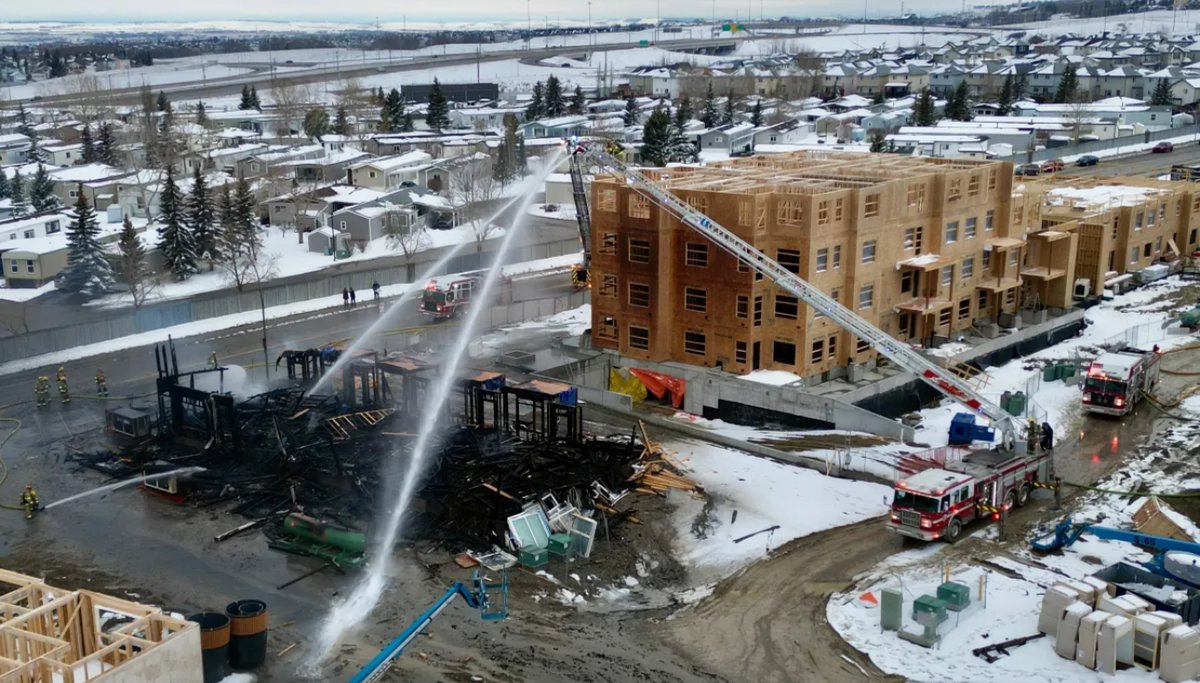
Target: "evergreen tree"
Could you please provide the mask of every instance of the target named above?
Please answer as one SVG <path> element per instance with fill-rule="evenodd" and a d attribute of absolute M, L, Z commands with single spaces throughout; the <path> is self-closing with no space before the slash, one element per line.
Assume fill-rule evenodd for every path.
<path fill-rule="evenodd" d="M 763 125 L 762 103 L 761 98 L 756 101 L 751 113 L 751 122 L 755 127 L 759 127 Z"/>
<path fill-rule="evenodd" d="M 316 107 L 309 110 L 306 114 L 303 123 L 303 128 L 307 137 L 312 138 L 319 138 L 325 135 L 329 132 L 330 125 L 329 116 L 323 107 Z"/>
<path fill-rule="evenodd" d="M 34 176 L 30 184 L 28 196 L 30 204 L 34 212 L 40 212 L 56 207 L 60 201 L 53 191 L 53 182 L 49 176 L 43 164 L 39 163 Z"/>
<path fill-rule="evenodd" d="M 105 255 L 99 239 L 100 230 L 93 210 L 80 184 L 71 225 L 67 231 L 68 256 L 67 265 L 56 279 L 58 289 L 69 294 L 79 294 L 88 300 L 106 293 L 115 282 L 112 267 Z"/>
<path fill-rule="evenodd" d="M 39 138 L 35 136 L 31 138 L 31 146 L 27 153 L 27 161 L 41 163 L 47 161 L 47 155 L 43 149 L 41 148 Z"/>
<path fill-rule="evenodd" d="M 960 121 L 969 121 L 971 118 L 967 81 L 964 79 L 959 82 L 948 101 L 946 113 L 948 119 Z"/>
<path fill-rule="evenodd" d="M 86 122 L 81 132 L 80 140 L 82 147 L 81 153 L 83 164 L 92 163 L 96 161 L 96 149 L 90 125 Z"/>
<path fill-rule="evenodd" d="M 251 108 L 261 112 L 262 107 L 261 102 L 258 95 L 256 86 L 252 85 L 250 88 L 250 98 Z"/>
<path fill-rule="evenodd" d="M 721 125 L 729 125 L 734 122 L 735 114 L 735 98 L 732 89 L 726 97 L 724 111 L 721 118 Z"/>
<path fill-rule="evenodd" d="M 1161 78 L 1157 83 L 1151 99 L 1151 104 L 1155 106 L 1173 106 L 1173 97 L 1171 91 L 1169 82 L 1167 78 Z"/>
<path fill-rule="evenodd" d="M 241 97 L 238 108 L 240 110 L 247 110 L 255 108 L 251 96 L 249 84 L 244 84 L 243 87 Z"/>
<path fill-rule="evenodd" d="M 1014 89 L 1015 85 L 1012 75 L 1008 74 L 1001 87 L 997 102 L 998 107 L 997 110 L 999 115 L 1006 116 L 1012 111 L 1012 104 L 1014 100 Z"/>
<path fill-rule="evenodd" d="M 530 121 L 539 120 L 545 116 L 544 93 L 544 87 L 541 81 L 537 81 L 534 86 L 532 92 L 531 100 L 526 110 L 526 119 Z"/>
<path fill-rule="evenodd" d="M 377 104 L 382 105 L 385 100 L 385 95 L 383 87 L 379 86 L 375 94 Z"/>
<path fill-rule="evenodd" d="M 696 146 L 686 137 L 682 128 L 672 122 L 670 126 L 670 133 L 667 148 L 666 159 L 668 163 L 695 163 L 700 159 Z"/>
<path fill-rule="evenodd" d="M 27 203 L 23 178 L 18 170 L 14 170 L 14 175 L 10 184 L 9 195 L 11 199 L 11 204 L 15 215 L 19 216 L 24 215 L 27 211 Z"/>
<path fill-rule="evenodd" d="M 937 117 L 934 98 L 930 89 L 927 87 L 922 90 L 915 103 L 914 108 L 914 123 L 918 126 L 931 126 L 936 123 Z"/>
<path fill-rule="evenodd" d="M 11 194 L 11 188 L 6 174 L 1 167 L 0 170 L 0 199 L 10 198 Z"/>
<path fill-rule="evenodd" d="M 566 106 L 563 97 L 562 86 L 559 80 L 556 76 L 552 75 L 547 78 L 544 94 L 544 115 L 549 118 L 560 117 L 564 115 L 566 111 Z"/>
<path fill-rule="evenodd" d="M 1078 84 L 1078 80 L 1075 66 L 1069 64 L 1064 70 L 1055 94 L 1055 103 L 1069 103 L 1074 100 L 1077 92 Z"/>
<path fill-rule="evenodd" d="M 156 140 L 155 149 L 159 163 L 168 167 L 173 167 L 177 161 L 179 146 L 173 123 L 173 112 L 169 106 L 164 112 L 159 123 Z"/>
<path fill-rule="evenodd" d="M 569 109 L 569 113 L 573 115 L 583 115 L 585 111 L 586 101 L 581 87 L 577 85 L 574 90 Z"/>
<path fill-rule="evenodd" d="M 145 300 L 145 296 L 148 291 L 146 282 L 149 274 L 146 262 L 146 252 L 133 226 L 129 216 L 125 216 L 118 241 L 118 249 L 120 256 L 118 264 L 118 276 L 128 289 L 132 297 L 135 307 L 140 307 Z"/>
<path fill-rule="evenodd" d="M 117 163 L 115 143 L 112 127 L 110 123 L 106 121 L 100 124 L 98 139 L 96 145 L 96 161 L 115 167 Z"/>
<path fill-rule="evenodd" d="M 711 81 L 709 81 L 707 89 L 704 104 L 700 119 L 706 129 L 714 128 L 719 124 L 720 116 L 716 106 L 716 102 Z"/>
<path fill-rule="evenodd" d="M 164 262 L 177 280 L 182 281 L 197 271 L 196 262 L 196 245 L 192 235 L 184 222 L 184 202 L 173 176 L 173 170 L 168 166 L 160 197 L 160 209 L 158 233 L 159 237 L 159 248 L 163 255 Z"/>
<path fill-rule="evenodd" d="M 643 128 L 643 139 L 642 158 L 645 163 L 657 166 L 664 166 L 668 160 L 668 148 L 670 140 L 670 118 L 661 106 L 660 106 L 655 108 L 648 118 Z"/>
<path fill-rule="evenodd" d="M 402 96 L 398 89 L 393 88 L 387 95 L 381 110 L 381 127 L 386 132 L 397 132 L 411 129 L 411 125 L 406 129 L 406 120 L 408 113 Z"/>
<path fill-rule="evenodd" d="M 426 116 L 426 123 L 432 129 L 439 131 L 449 128 L 450 124 L 448 113 L 449 109 L 448 103 L 437 78 L 434 78 L 432 87 L 429 92 Z"/>
<path fill-rule="evenodd" d="M 195 254 L 199 259 L 207 261 L 209 271 L 213 270 L 214 261 L 219 257 L 217 246 L 217 230 L 215 210 L 211 192 L 198 164 L 194 169 L 193 186 L 186 202 L 186 224 L 195 245 Z"/>
<path fill-rule="evenodd" d="M 156 99 L 156 106 L 158 111 L 165 112 L 170 109 L 170 102 L 164 91 L 160 90 Z"/>
<path fill-rule="evenodd" d="M 681 130 L 686 127 L 686 123 L 692 119 L 694 115 L 694 110 L 689 96 L 685 94 L 681 97 L 675 113 L 675 123 Z"/>
<path fill-rule="evenodd" d="M 886 151 L 886 133 L 881 129 L 872 129 L 870 137 L 870 152 L 875 153 L 881 153 Z"/>
<path fill-rule="evenodd" d="M 1018 74 L 1018 75 L 1014 82 L 1013 93 L 1013 101 L 1016 102 L 1024 98 L 1028 90 L 1026 74 Z"/>
<path fill-rule="evenodd" d="M 18 123 L 17 131 L 22 134 L 32 139 L 37 137 L 30 122 L 28 113 L 24 108 L 23 103 L 19 103 L 17 119 Z"/>
<path fill-rule="evenodd" d="M 334 133 L 344 136 L 350 135 L 351 129 L 348 119 L 348 113 L 344 106 L 339 105 L 337 108 L 333 128 Z"/>
<path fill-rule="evenodd" d="M 626 99 L 625 108 L 623 116 L 623 124 L 626 126 L 636 126 L 640 117 L 640 112 L 635 99 L 631 96 Z"/>
<path fill-rule="evenodd" d="M 195 110 L 195 121 L 197 125 L 207 128 L 209 121 L 205 104 L 202 100 L 197 103 Z"/>

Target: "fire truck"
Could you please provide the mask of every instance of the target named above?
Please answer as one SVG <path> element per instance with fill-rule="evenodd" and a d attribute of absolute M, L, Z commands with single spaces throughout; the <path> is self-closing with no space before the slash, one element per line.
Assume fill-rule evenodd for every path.
<path fill-rule="evenodd" d="M 424 314 L 432 316 L 435 321 L 445 320 L 455 317 L 461 309 L 468 305 L 474 297 L 478 284 L 478 278 L 472 277 L 455 276 L 451 278 L 436 278 L 429 281 L 423 291 L 419 310 Z"/>
<path fill-rule="evenodd" d="M 998 519 L 1002 512 L 1027 503 L 1035 483 L 1048 481 L 1050 474 L 1050 453 L 1039 448 L 1035 454 L 1020 454 L 996 450 L 972 451 L 940 467 L 923 470 L 898 483 L 895 488 L 888 527 L 897 533 L 926 541 L 942 539 L 952 543 L 959 540 L 966 525 L 980 518 Z"/>
<path fill-rule="evenodd" d="M 1082 405 L 1089 412 L 1118 416 L 1128 415 L 1145 392 L 1149 391 L 1159 380 L 1159 354 L 1157 350 L 1147 351 L 1129 347 L 1118 352 L 1101 354 L 1089 367 L 1083 388 Z"/>

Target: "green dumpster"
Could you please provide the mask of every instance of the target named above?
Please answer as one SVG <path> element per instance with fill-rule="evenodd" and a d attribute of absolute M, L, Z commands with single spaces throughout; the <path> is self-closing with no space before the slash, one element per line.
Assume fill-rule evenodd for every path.
<path fill-rule="evenodd" d="M 1026 405 L 1026 395 L 1022 392 L 1019 391 L 1011 395 L 1007 409 L 1010 415 L 1019 416 L 1024 412 Z"/>
<path fill-rule="evenodd" d="M 1043 381 L 1053 381 L 1058 379 L 1059 366 L 1056 364 L 1049 364 L 1044 367 L 1042 374 Z"/>
<path fill-rule="evenodd" d="M 913 619 L 921 623 L 930 623 L 929 619 L 931 618 L 933 623 L 940 623 L 944 621 L 948 618 L 947 605 L 945 601 L 930 595 L 923 595 L 914 600 L 913 605 Z M 926 615 L 927 619 L 923 620 L 921 615 Z"/>
<path fill-rule="evenodd" d="M 519 560 L 522 566 L 532 569 L 540 568 L 548 564 L 548 551 L 544 548 L 529 547 L 519 551 Z"/>
<path fill-rule="evenodd" d="M 970 605 L 970 590 L 968 586 L 958 582 L 951 581 L 941 584 L 937 589 L 937 598 L 945 602 L 948 609 L 954 611 L 961 611 Z"/>

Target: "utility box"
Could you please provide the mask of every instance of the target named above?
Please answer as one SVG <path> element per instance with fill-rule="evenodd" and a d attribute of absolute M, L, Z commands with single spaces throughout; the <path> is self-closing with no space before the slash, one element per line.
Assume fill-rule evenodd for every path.
<path fill-rule="evenodd" d="M 549 536 L 547 549 L 550 554 L 557 556 L 566 556 L 570 553 L 571 541 L 571 537 L 569 533 L 554 533 Z"/>
<path fill-rule="evenodd" d="M 954 611 L 961 611 L 969 606 L 970 602 L 970 591 L 969 587 L 961 583 L 952 581 L 941 584 L 937 589 L 937 598 L 945 602 L 948 609 Z"/>
<path fill-rule="evenodd" d="M 945 601 L 930 595 L 923 595 L 913 601 L 913 619 L 924 625 L 939 624 L 948 618 L 947 605 Z"/>
<path fill-rule="evenodd" d="M 542 567 L 548 564 L 548 551 L 544 548 L 530 547 L 519 550 L 519 560 L 522 565 L 528 568 L 534 569 Z"/>
<path fill-rule="evenodd" d="M 881 591 L 881 627 L 887 631 L 899 631 L 903 624 L 903 596 L 900 590 L 891 588 L 886 588 Z"/>

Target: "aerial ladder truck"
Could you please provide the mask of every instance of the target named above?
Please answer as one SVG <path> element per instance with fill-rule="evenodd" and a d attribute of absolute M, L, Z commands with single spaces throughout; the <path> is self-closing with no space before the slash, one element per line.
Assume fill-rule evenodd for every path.
<path fill-rule="evenodd" d="M 583 289 L 590 286 L 591 236 L 590 216 L 587 191 L 583 166 L 583 158 L 577 154 L 572 154 L 569 161 L 574 203 L 582 253 L 581 263 L 572 268 L 572 284 L 577 289 Z"/>

